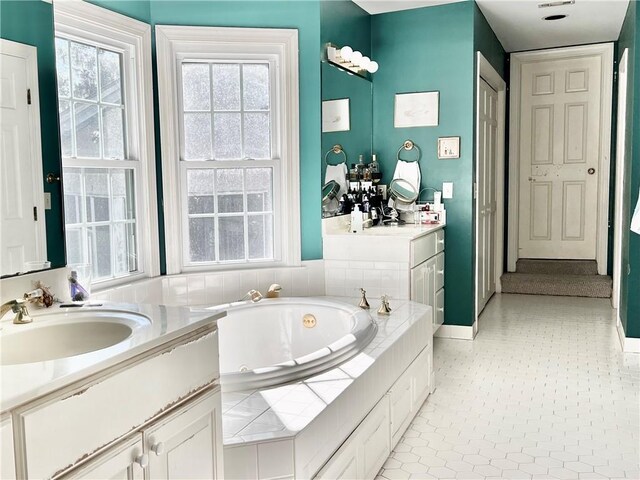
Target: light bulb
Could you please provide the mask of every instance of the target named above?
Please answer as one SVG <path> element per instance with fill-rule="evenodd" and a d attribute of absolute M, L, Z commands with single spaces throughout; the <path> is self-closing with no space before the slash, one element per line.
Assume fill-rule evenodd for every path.
<path fill-rule="evenodd" d="M 352 55 L 351 56 L 351 62 L 357 65 L 358 65 L 362 58 L 362 53 L 358 51 L 353 51 Z"/>
<path fill-rule="evenodd" d="M 370 73 L 374 73 L 378 70 L 379 66 L 377 62 L 373 61 L 371 61 L 368 66 L 367 69 Z"/>
<path fill-rule="evenodd" d="M 345 46 L 340 49 L 340 55 L 344 60 L 349 61 L 351 58 L 353 53 L 353 49 L 349 46 Z"/>
<path fill-rule="evenodd" d="M 358 65 L 364 69 L 367 69 L 371 61 L 369 57 L 365 56 L 364 55 L 358 64 Z"/>

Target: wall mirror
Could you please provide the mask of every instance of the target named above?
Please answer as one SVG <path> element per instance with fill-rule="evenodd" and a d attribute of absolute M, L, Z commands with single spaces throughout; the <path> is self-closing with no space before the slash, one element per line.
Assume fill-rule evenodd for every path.
<path fill-rule="evenodd" d="M 321 69 L 322 102 L 344 99 L 349 99 L 349 130 L 323 132 L 321 141 L 322 149 L 323 217 L 331 216 L 336 214 L 338 198 L 328 202 L 325 193 L 325 188 L 331 182 L 337 182 L 337 177 L 342 169 L 334 166 L 346 163 L 345 174 L 350 169 L 352 164 L 358 163 L 359 156 L 364 154 L 364 160 L 366 164 L 371 163 L 373 118 L 372 113 L 372 84 L 370 80 L 347 72 L 326 62 L 322 62 Z M 342 147 L 341 152 L 333 148 L 338 145 Z"/>
<path fill-rule="evenodd" d="M 0 276 L 4 278 L 24 273 L 65 266 L 61 189 L 59 181 L 60 161 L 58 142 L 57 111 L 55 97 L 55 74 L 52 75 L 52 85 L 45 85 L 39 72 L 52 58 L 46 57 L 49 52 L 53 58 L 53 51 L 3 38 L 0 42 L 0 83 L 2 90 L 0 97 L 0 126 L 2 134 L 0 157 Z M 51 183 L 45 182 L 46 174 L 50 174 Z M 42 102 L 45 95 L 54 100 Z M 12 32 L 3 32 L 3 37 L 9 37 Z M 52 34 L 50 47 L 54 46 Z"/>

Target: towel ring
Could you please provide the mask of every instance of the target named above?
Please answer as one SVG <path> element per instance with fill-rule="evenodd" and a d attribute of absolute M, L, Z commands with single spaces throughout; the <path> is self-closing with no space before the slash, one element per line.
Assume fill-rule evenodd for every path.
<path fill-rule="evenodd" d="M 329 166 L 328 160 L 328 156 L 333 153 L 333 154 L 338 155 L 342 154 L 342 155 L 344 159 L 343 161 L 336 164 L 334 165 L 338 165 L 342 163 L 347 163 L 347 157 L 346 153 L 343 149 L 343 147 L 339 144 L 335 144 L 331 149 L 327 151 L 324 157 L 324 161 L 325 165 Z"/>
<path fill-rule="evenodd" d="M 406 140 L 399 149 L 397 153 L 397 160 L 399 161 L 401 160 L 407 162 L 417 162 L 419 161 L 421 156 L 421 152 L 419 148 L 414 142 L 410 140 Z M 403 149 L 409 151 L 414 149 L 417 150 L 417 157 L 413 160 L 405 160 L 400 158 L 400 155 Z"/>

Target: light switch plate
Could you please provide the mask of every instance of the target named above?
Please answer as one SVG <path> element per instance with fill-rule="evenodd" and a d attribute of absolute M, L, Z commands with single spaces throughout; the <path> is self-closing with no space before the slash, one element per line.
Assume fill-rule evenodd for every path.
<path fill-rule="evenodd" d="M 442 198 L 445 199 L 449 199 L 453 198 L 453 182 L 443 182 L 442 189 Z"/>
<path fill-rule="evenodd" d="M 51 193 L 47 192 L 45 192 L 44 195 L 44 209 L 47 210 L 51 210 L 52 206 L 51 205 Z"/>

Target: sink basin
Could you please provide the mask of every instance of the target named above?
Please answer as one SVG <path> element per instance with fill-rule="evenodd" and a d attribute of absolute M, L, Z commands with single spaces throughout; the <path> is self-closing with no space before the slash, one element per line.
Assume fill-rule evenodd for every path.
<path fill-rule="evenodd" d="M 34 317 L 33 323 L 25 325 L 13 325 L 6 327 L 0 336 L 0 365 L 10 365 L 39 362 L 70 357 L 103 349 L 118 344 L 131 336 L 135 329 L 151 324 L 147 317 L 131 312 L 109 311 L 97 311 L 67 312 L 38 316 Z"/>

